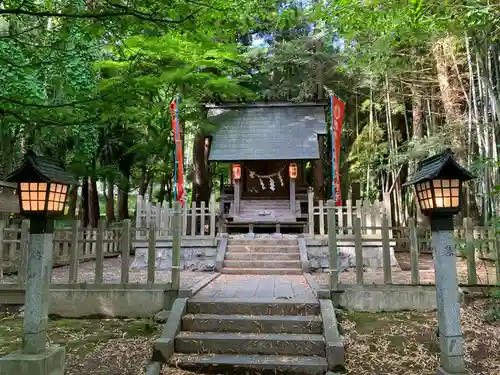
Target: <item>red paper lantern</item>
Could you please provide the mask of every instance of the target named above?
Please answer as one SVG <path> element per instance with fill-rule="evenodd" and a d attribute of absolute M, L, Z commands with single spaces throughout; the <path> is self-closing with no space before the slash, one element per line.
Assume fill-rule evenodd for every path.
<path fill-rule="evenodd" d="M 296 179 L 297 177 L 297 167 L 296 163 L 293 163 L 289 164 L 289 177 L 292 179 Z"/>
<path fill-rule="evenodd" d="M 232 171 L 233 179 L 236 180 L 240 180 L 241 178 L 241 166 L 238 164 L 233 164 L 232 167 Z"/>

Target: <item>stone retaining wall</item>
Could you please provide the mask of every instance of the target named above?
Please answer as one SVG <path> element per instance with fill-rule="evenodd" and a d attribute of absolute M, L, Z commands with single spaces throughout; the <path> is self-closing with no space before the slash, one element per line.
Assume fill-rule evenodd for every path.
<path fill-rule="evenodd" d="M 208 247 L 181 247 L 181 270 L 185 270 L 207 272 L 213 272 L 215 265 L 215 260 L 217 248 L 213 245 Z M 160 247 L 156 249 L 156 270 L 167 270 L 171 268 L 172 264 L 172 248 L 168 247 L 164 248 Z M 136 248 L 135 253 L 135 258 L 130 268 L 133 269 L 147 269 L 148 255 L 148 248 Z"/>
<path fill-rule="evenodd" d="M 325 272 L 329 267 L 329 254 L 328 245 L 322 241 L 318 241 L 306 240 L 310 272 Z M 363 266 L 369 268 L 383 268 L 383 251 L 381 246 L 368 244 L 368 245 L 363 244 Z M 339 250 L 339 262 L 338 266 L 341 271 L 343 271 L 349 268 L 355 268 L 356 264 L 355 247 L 349 245 L 343 246 L 341 244 L 338 246 Z M 396 267 L 400 267 L 395 256 L 393 247 L 390 247 L 391 266 Z"/>

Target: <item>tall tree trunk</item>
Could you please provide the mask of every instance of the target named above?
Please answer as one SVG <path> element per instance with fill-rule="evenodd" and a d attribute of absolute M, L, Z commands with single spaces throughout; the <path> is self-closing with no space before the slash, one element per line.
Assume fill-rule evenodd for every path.
<path fill-rule="evenodd" d="M 325 187 L 324 170 L 323 159 L 325 155 L 324 148 L 325 143 L 324 140 L 324 135 L 319 135 L 318 140 L 320 159 L 313 161 L 314 177 L 314 195 L 317 200 L 325 200 Z"/>
<path fill-rule="evenodd" d="M 420 93 L 415 86 L 411 86 L 412 100 L 412 136 L 413 140 L 421 140 L 424 136 L 424 110 L 422 98 Z M 418 225 L 423 226 L 427 226 L 429 222 L 427 216 L 423 215 L 423 214 L 418 203 L 416 205 L 416 218 Z M 408 175 L 413 175 L 416 165 L 410 164 L 408 171 Z"/>
<path fill-rule="evenodd" d="M 446 131 L 450 134 L 452 146 L 457 157 L 462 163 L 466 160 L 465 155 L 465 151 L 461 140 L 463 131 L 461 109 L 461 90 L 459 86 L 459 77 L 455 77 L 451 74 L 453 63 L 451 57 L 453 47 L 452 38 L 448 37 L 438 41 L 433 48 L 433 53 L 436 63 L 437 76 L 440 90 L 441 99 L 444 111 L 446 123 Z"/>
<path fill-rule="evenodd" d="M 81 222 L 83 227 L 85 228 L 89 225 L 90 221 L 89 204 L 89 179 L 87 178 L 83 178 L 81 203 L 79 213 L 79 219 Z"/>
<path fill-rule="evenodd" d="M 130 189 L 131 165 L 128 161 L 123 161 L 120 167 L 122 174 L 122 182 L 120 185 L 118 197 L 118 220 L 120 221 L 129 218 L 129 213 L 128 200 Z"/>
<path fill-rule="evenodd" d="M 114 180 L 112 176 L 110 176 L 107 180 L 107 184 L 106 205 L 106 218 L 108 225 L 113 222 L 115 221 L 114 200 Z"/>
<path fill-rule="evenodd" d="M 89 194 L 88 192 L 89 200 L 89 214 L 90 226 L 93 228 L 97 228 L 100 216 L 99 197 L 98 199 L 97 180 L 89 175 L 88 180 L 89 180 L 88 184 Z"/>
<path fill-rule="evenodd" d="M 192 200 L 198 203 L 203 201 L 208 202 L 210 198 L 210 185 L 207 161 L 207 157 L 209 145 L 209 141 L 201 130 L 199 130 L 194 139 L 193 156 L 193 177 Z"/>
<path fill-rule="evenodd" d="M 76 218 L 76 210 L 78 199 L 78 186 L 75 185 L 71 187 L 69 194 L 68 216 L 72 218 Z"/>
<path fill-rule="evenodd" d="M 162 206 L 165 201 L 167 193 L 166 194 L 167 175 L 168 174 L 164 173 L 163 174 L 160 185 L 160 190 L 158 196 L 158 201 L 160 206 Z"/>
<path fill-rule="evenodd" d="M 138 195 L 145 197 L 148 187 L 151 178 L 150 173 L 147 172 L 147 168 L 146 166 L 142 166 L 141 168 L 141 172 Z"/>

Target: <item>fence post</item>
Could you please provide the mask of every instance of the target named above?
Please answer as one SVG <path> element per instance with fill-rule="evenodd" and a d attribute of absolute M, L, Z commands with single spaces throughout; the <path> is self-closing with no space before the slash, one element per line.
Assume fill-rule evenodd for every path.
<path fill-rule="evenodd" d="M 313 191 L 310 187 L 308 190 L 308 213 L 309 233 L 310 237 L 314 237 L 314 228 L 315 224 L 314 219 L 314 206 Z"/>
<path fill-rule="evenodd" d="M 412 284 L 420 284 L 419 273 L 419 252 L 418 239 L 416 227 L 414 218 L 409 218 L 409 231 L 410 253 L 410 260 L 411 280 Z"/>
<path fill-rule="evenodd" d="M 123 233 L 121 255 L 121 283 L 128 283 L 129 279 L 129 259 L 131 243 L 131 223 L 130 219 L 125 219 L 123 222 Z"/>
<path fill-rule="evenodd" d="M 97 232 L 96 237 L 96 257 L 95 280 L 95 284 L 102 284 L 103 280 L 104 260 L 104 243 L 105 221 L 103 218 L 100 218 L 98 224 Z"/>
<path fill-rule="evenodd" d="M 180 269 L 181 247 L 181 207 L 180 202 L 174 202 L 172 229 L 173 231 L 172 254 L 172 290 L 179 290 L 180 286 Z"/>
<path fill-rule="evenodd" d="M 330 290 L 337 290 L 339 281 L 338 257 L 336 235 L 336 225 L 335 221 L 336 217 L 335 212 L 335 204 L 333 200 L 329 200 L 327 204 L 327 211 L 328 239 L 329 259 L 330 277 Z M 321 211 L 321 215 L 323 214 Z"/>
<path fill-rule="evenodd" d="M 182 213 L 181 230 L 182 236 L 186 236 L 187 234 L 188 211 L 188 207 L 187 203 L 186 203 L 184 208 L 180 207 L 182 208 Z"/>
<path fill-rule="evenodd" d="M 137 195 L 136 198 L 136 228 L 141 228 L 142 222 L 143 201 L 141 195 Z"/>
<path fill-rule="evenodd" d="M 390 253 L 389 230 L 389 222 L 386 214 L 384 213 L 382 216 L 382 240 L 383 260 L 383 264 L 384 284 L 392 284 L 391 260 Z"/>
<path fill-rule="evenodd" d="M 361 218 L 357 216 L 354 220 L 354 225 L 355 247 L 356 281 L 357 284 L 364 284 L 363 263 L 362 240 L 362 233 Z"/>
<path fill-rule="evenodd" d="M 23 220 L 21 226 L 20 249 L 19 267 L 18 274 L 18 282 L 20 286 L 24 286 L 26 281 L 27 267 L 27 263 L 29 240 L 29 236 L 30 220 Z"/>
<path fill-rule="evenodd" d="M 170 221 L 171 215 L 170 202 L 166 202 L 164 209 L 164 218 L 163 222 L 164 236 L 169 236 L 170 234 Z"/>
<path fill-rule="evenodd" d="M 325 211 L 324 208 L 324 204 L 323 200 L 319 200 L 318 202 L 319 220 L 319 233 L 320 235 L 324 235 L 325 234 L 324 229 L 325 231 L 324 218 Z M 336 215 L 336 213 L 334 210 L 334 215 Z"/>
<path fill-rule="evenodd" d="M 155 254 L 156 246 L 156 229 L 154 225 L 149 229 L 148 242 L 148 252 L 147 275 L 147 283 L 155 283 L 155 270 L 156 252 Z"/>
<path fill-rule="evenodd" d="M 71 284 L 77 283 L 78 267 L 79 249 L 78 238 L 79 234 L 78 227 L 78 220 L 73 219 L 72 224 L 72 231 L 70 261 L 69 274 L 69 278 L 68 282 Z"/>
<path fill-rule="evenodd" d="M 200 234 L 201 236 L 205 236 L 205 220 L 206 202 L 204 201 L 201 202 L 200 213 Z"/>
<path fill-rule="evenodd" d="M 210 235 L 211 237 L 215 237 L 216 231 L 216 204 L 215 195 L 216 194 L 212 193 L 210 199 L 209 212 L 210 210 Z"/>
<path fill-rule="evenodd" d="M 388 218 L 389 223 L 389 227 L 393 225 L 392 217 L 391 200 L 391 193 L 387 192 L 384 192 L 383 195 L 383 208 Z M 392 239 L 392 231 L 390 231 L 390 236 Z"/>
<path fill-rule="evenodd" d="M 191 236 L 195 236 L 196 235 L 197 219 L 197 205 L 196 201 L 193 201 L 191 207 L 191 232 L 190 230 Z"/>
<path fill-rule="evenodd" d="M 468 284 L 471 285 L 477 285 L 477 275 L 475 254 L 475 250 L 473 234 L 473 224 L 471 218 L 466 217 L 463 221 L 465 241 L 465 247 L 467 262 Z"/>

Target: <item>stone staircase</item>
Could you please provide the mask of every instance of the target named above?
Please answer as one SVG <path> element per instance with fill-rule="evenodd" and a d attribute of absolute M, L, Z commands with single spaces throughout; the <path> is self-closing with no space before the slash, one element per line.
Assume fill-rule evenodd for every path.
<path fill-rule="evenodd" d="M 269 239 L 264 240 L 260 239 L 248 240 L 230 239 L 228 242 L 222 273 L 230 274 L 281 275 L 291 274 L 294 275 L 302 274 L 299 248 L 297 239 Z"/>
<path fill-rule="evenodd" d="M 181 330 L 175 338 L 175 354 L 170 358 L 169 365 L 191 370 L 215 371 L 219 373 L 238 373 L 238 369 L 245 373 L 284 373 L 322 375 L 327 371 L 326 351 L 319 302 L 315 301 L 285 301 L 267 300 L 244 301 L 233 299 L 198 299 L 187 301 L 187 312 L 182 319 Z"/>

